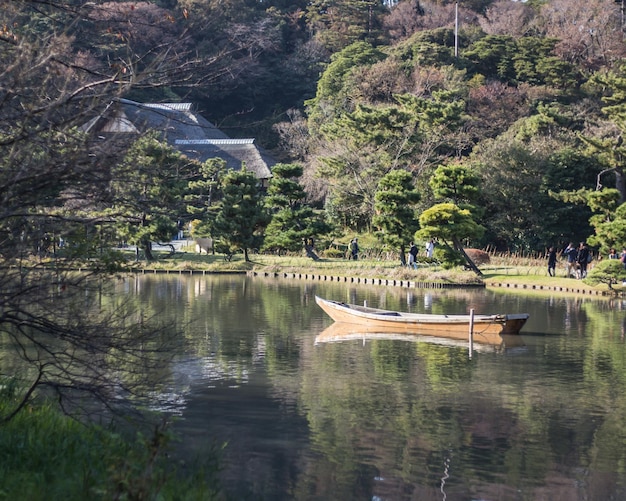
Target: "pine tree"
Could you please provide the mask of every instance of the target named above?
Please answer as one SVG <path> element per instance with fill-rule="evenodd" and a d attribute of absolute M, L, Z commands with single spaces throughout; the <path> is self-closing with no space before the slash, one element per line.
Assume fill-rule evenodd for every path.
<path fill-rule="evenodd" d="M 272 169 L 273 176 L 268 189 L 268 194 L 265 200 L 265 205 L 272 214 L 270 223 L 266 228 L 263 250 L 274 250 L 280 253 L 284 251 L 297 251 L 304 246 L 309 256 L 316 259 L 312 243 L 318 236 L 327 232 L 331 229 L 323 220 L 322 216 L 315 212 L 313 208 L 305 204 L 306 194 L 303 188 L 296 179 L 302 175 L 303 170 L 301 166 L 293 164 L 278 164 Z"/>
<path fill-rule="evenodd" d="M 254 174 L 246 170 L 244 165 L 241 171 L 231 171 L 223 178 L 222 187 L 223 198 L 220 203 L 216 206 L 215 215 L 207 224 L 211 237 L 227 245 L 232 249 L 242 249 L 245 261 L 249 262 L 249 250 L 260 246 L 261 240 L 259 232 L 267 223 L 267 218 L 262 203 L 258 180 Z"/>
<path fill-rule="evenodd" d="M 415 204 L 420 200 L 420 195 L 414 188 L 412 175 L 408 172 L 403 170 L 393 170 L 381 179 L 375 197 L 375 214 L 371 223 L 380 230 L 376 233 L 384 243 L 398 249 L 401 263 L 405 266 L 405 244 L 412 239 L 415 232 L 418 228 L 418 222 L 415 216 Z"/>

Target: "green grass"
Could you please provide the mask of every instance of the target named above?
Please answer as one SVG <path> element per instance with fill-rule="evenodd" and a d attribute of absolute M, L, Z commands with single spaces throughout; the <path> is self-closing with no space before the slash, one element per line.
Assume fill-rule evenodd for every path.
<path fill-rule="evenodd" d="M 544 259 L 492 255 L 489 263 L 478 265 L 484 275 L 481 279 L 471 271 L 466 271 L 461 268 L 446 270 L 432 263 L 421 263 L 417 271 L 400 266 L 399 260 L 391 258 L 365 259 L 354 261 L 341 258 L 323 258 L 318 261 L 302 256 L 280 256 L 260 254 L 250 254 L 251 262 L 245 263 L 242 254 L 234 255 L 231 262 L 226 262 L 221 255 L 202 255 L 189 252 L 170 256 L 163 254 L 153 263 L 141 262 L 140 266 L 157 269 L 195 269 L 213 271 L 247 271 L 252 270 L 269 273 L 305 273 L 368 278 L 377 278 L 442 283 L 472 284 L 481 283 L 490 284 L 494 283 L 542 286 L 548 288 L 564 288 L 591 291 L 608 291 L 607 285 L 590 286 L 579 280 L 565 277 L 565 268 L 563 263 L 557 264 L 556 277 L 549 277 L 546 263 Z"/>
<path fill-rule="evenodd" d="M 373 258 L 368 256 L 367 252 L 362 253 L 363 258 L 356 261 L 340 258 L 321 258 L 318 262 L 302 255 L 289 255 L 283 256 L 249 253 L 250 262 L 245 262 L 243 254 L 234 254 L 230 260 L 226 260 L 222 254 L 196 254 L 192 246 L 183 251 L 172 254 L 166 251 L 155 251 L 155 261 L 149 262 L 142 260 L 136 262 L 134 252 L 128 251 L 125 255 L 131 268 L 155 270 L 223 272 L 296 273 L 322 274 L 343 277 L 373 278 L 441 283 L 468 284 L 484 283 L 488 285 L 498 283 L 542 286 L 548 288 L 564 288 L 591 291 L 608 291 L 607 285 L 590 286 L 579 280 L 565 278 L 565 270 L 563 262 L 557 265 L 557 277 L 549 277 L 545 259 L 512 255 L 501 255 L 491 254 L 489 263 L 478 264 L 484 276 L 480 277 L 470 271 L 466 271 L 459 267 L 449 271 L 433 263 L 421 262 L 417 271 L 401 266 L 397 257 L 390 254 Z"/>
<path fill-rule="evenodd" d="M 39 501 L 58 499 L 69 501 L 124 499 L 156 499 L 203 500 L 217 499 L 216 491 L 207 480 L 213 478 L 213 486 L 218 484 L 209 473 L 218 471 L 213 464 L 208 469 L 198 468 L 194 470 L 195 477 L 177 478 L 178 466 L 169 464 L 166 455 L 167 435 L 156 431 L 153 438 L 145 439 L 138 435 L 130 437 L 94 426 L 82 424 L 61 414 L 53 408 L 44 404 L 26 408 L 9 421 L 0 425 L 0 499 Z M 0 415 L 4 415 L 9 409 L 10 398 L 0 395 Z"/>
<path fill-rule="evenodd" d="M 150 262 L 141 261 L 135 265 L 140 268 L 162 270 L 192 270 L 221 272 L 226 271 L 254 271 L 266 273 L 300 273 L 323 274 L 344 277 L 382 278 L 387 279 L 471 284 L 480 282 L 474 273 L 459 269 L 453 270 L 446 270 L 432 263 L 421 263 L 417 271 L 401 266 L 398 260 L 384 259 L 365 259 L 354 261 L 341 258 L 325 258 L 315 261 L 307 257 L 294 255 L 282 256 L 263 254 L 249 254 L 250 262 L 246 263 L 242 254 L 234 255 L 231 261 L 225 261 L 222 255 L 201 255 L 193 253 L 177 253 L 173 255 L 163 253 L 157 255 L 157 260 Z"/>

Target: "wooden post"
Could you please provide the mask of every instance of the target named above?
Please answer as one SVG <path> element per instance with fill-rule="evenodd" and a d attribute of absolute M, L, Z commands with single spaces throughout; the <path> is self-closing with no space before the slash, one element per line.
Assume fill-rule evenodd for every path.
<path fill-rule="evenodd" d="M 470 311 L 469 333 L 469 356 L 470 360 L 472 358 L 473 350 L 473 338 L 474 316 L 474 311 L 473 307 Z"/>
<path fill-rule="evenodd" d="M 454 55 L 455 59 L 458 59 L 458 31 L 459 27 L 458 14 L 458 0 L 455 3 L 455 16 L 454 37 Z"/>

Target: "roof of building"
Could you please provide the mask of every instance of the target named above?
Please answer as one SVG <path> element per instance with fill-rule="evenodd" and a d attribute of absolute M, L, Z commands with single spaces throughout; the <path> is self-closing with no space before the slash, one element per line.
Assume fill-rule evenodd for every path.
<path fill-rule="evenodd" d="M 271 179 L 271 168 L 276 162 L 261 148 L 254 143 L 254 139 L 232 139 L 195 111 L 190 103 L 140 103 L 126 99 L 117 99 L 109 104 L 103 112 L 83 126 L 84 131 L 96 134 L 140 134 L 152 130 L 159 132 L 166 142 L 189 157 L 203 162 L 211 158 L 223 158 L 228 169 L 239 170 L 243 164 L 260 179 Z"/>

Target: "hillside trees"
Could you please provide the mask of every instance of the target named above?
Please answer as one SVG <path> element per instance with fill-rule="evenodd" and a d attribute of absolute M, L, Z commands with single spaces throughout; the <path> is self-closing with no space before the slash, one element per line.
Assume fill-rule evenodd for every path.
<path fill-rule="evenodd" d="M 602 253 L 608 253 L 611 248 L 618 249 L 623 248 L 626 241 L 626 204 L 620 202 L 620 193 L 615 189 L 605 188 L 597 191 L 587 190 L 582 190 L 578 193 L 594 213 L 590 220 L 595 232 L 588 240 L 590 245 L 597 246 Z"/>
<path fill-rule="evenodd" d="M 597 162 L 580 151 L 581 143 L 569 132 L 558 127 L 554 119 L 544 115 L 537 115 L 532 118 L 522 120 L 507 132 L 492 140 L 483 141 L 473 153 L 471 163 L 480 176 L 483 196 L 481 204 L 485 211 L 483 223 L 487 229 L 487 239 L 498 248 L 533 249 L 540 248 L 554 240 L 584 240 L 590 231 L 588 223 L 590 212 L 583 207 L 555 199 L 550 193 L 583 185 L 592 186 Z M 551 130 L 552 138 L 539 132 Z"/>
<path fill-rule="evenodd" d="M 597 73 L 592 80 L 603 86 L 604 92 L 602 99 L 605 104 L 602 111 L 614 125 L 616 129 L 605 132 L 603 136 L 597 137 L 586 137 L 587 141 L 599 155 L 600 160 L 606 168 L 598 176 L 598 183 L 599 187 L 608 182 L 606 179 L 613 177 L 615 189 L 620 193 L 620 202 L 626 202 L 626 146 L 622 137 L 626 134 L 626 63 L 620 63 L 613 71 Z"/>
<path fill-rule="evenodd" d="M 479 18 L 479 23 L 481 27 L 487 34 L 494 35 L 510 35 L 515 37 L 519 37 L 527 35 L 534 29 L 534 20 L 537 13 L 535 9 L 526 2 L 513 2 L 506 0 L 498 0 L 490 5 L 485 11 L 484 15 Z"/>
<path fill-rule="evenodd" d="M 590 0 L 583 2 L 572 0 L 553 0 L 542 5 L 540 9 L 541 26 L 542 30 L 541 35 L 557 39 L 556 53 L 565 60 L 585 69 L 594 69 L 601 65 L 606 65 L 610 66 L 620 59 L 624 57 L 626 49 L 623 42 L 620 7 L 619 3 L 600 0 Z"/>
<path fill-rule="evenodd" d="M 432 162 L 445 139 L 445 133 L 460 123 L 463 103 L 455 99 L 453 94 L 445 92 L 436 92 L 431 99 L 422 99 L 407 95 L 396 97 L 396 106 L 360 106 L 352 113 L 347 113 L 321 127 L 320 131 L 326 143 L 325 149 L 327 153 L 320 159 L 323 165 L 319 168 L 320 175 L 331 181 L 328 202 L 332 208 L 331 217 L 340 225 L 359 229 L 368 227 L 374 212 L 374 198 L 379 180 L 391 170 L 403 167 L 417 176 Z"/>
<path fill-rule="evenodd" d="M 381 0 L 313 0 L 308 4 L 307 15 L 308 24 L 314 35 L 329 51 L 336 52 L 356 41 L 362 40 L 372 42 L 380 41 L 382 34 L 381 30 L 382 16 L 386 11 Z"/>
<path fill-rule="evenodd" d="M 591 213 L 583 207 L 552 197 L 556 191 L 591 186 L 597 173 L 616 164 L 589 154 L 576 134 L 603 130 L 598 118 L 598 89 L 587 86 L 588 67 L 579 67 L 563 49 L 563 35 L 554 30 L 547 37 L 549 23 L 540 3 L 488 2 L 473 6 L 477 18 L 463 17 L 459 58 L 454 57 L 454 32 L 443 20 L 437 29 L 424 30 L 424 22 L 412 34 L 399 23 L 398 12 L 414 9 L 420 19 L 435 20 L 437 10 L 446 7 L 432 2 L 403 2 L 393 6 L 387 20 L 395 19 L 401 41 L 387 47 L 356 43 L 336 54 L 320 80 L 316 97 L 308 102 L 310 140 L 298 150 L 308 165 L 306 176 L 311 180 L 313 171 L 325 179 L 327 212 L 336 223 L 355 229 L 368 228 L 372 218 L 376 182 L 392 169 L 400 167 L 415 173 L 418 189 L 423 192 L 422 205 L 429 204 L 428 180 L 435 164 L 447 164 L 449 158 L 472 157 L 471 166 L 488 188 L 474 206 L 483 210 L 486 231 L 482 243 L 499 247 L 535 248 L 556 240 L 585 237 L 591 230 L 586 222 Z M 444 101 L 468 104 L 460 111 L 443 119 L 436 127 L 415 127 L 413 131 L 399 126 L 402 113 L 412 113 L 399 97 L 408 94 L 434 107 Z M 477 20 L 492 14 L 490 35 L 479 30 Z M 595 23 L 606 18 L 605 13 L 592 14 L 596 2 L 584 7 Z M 428 123 L 428 117 L 417 111 L 418 123 Z M 509 32 L 501 27 L 514 22 L 515 29 Z M 606 171 L 602 179 L 612 179 L 613 171 Z M 522 17 L 512 19 L 511 10 Z M 574 16 L 567 23 L 583 18 Z"/>
<path fill-rule="evenodd" d="M 306 102 L 310 132 L 315 135 L 319 127 L 324 121 L 331 120 L 345 112 L 353 111 L 354 107 L 353 97 L 354 83 L 353 73 L 358 67 L 371 65 L 385 58 L 383 53 L 364 42 L 358 42 L 349 46 L 332 56 L 331 61 L 318 81 L 316 94 L 314 98 Z"/>
<path fill-rule="evenodd" d="M 618 65 L 610 71 L 597 73 L 592 80 L 593 84 L 600 84 L 604 92 L 602 99 L 605 103 L 602 112 L 610 119 L 610 126 L 603 125 L 594 136 L 588 135 L 582 137 L 589 148 L 589 156 L 593 155 L 597 162 L 595 183 L 589 183 L 585 186 L 573 188 L 568 192 L 563 190 L 559 195 L 562 199 L 587 206 L 594 213 L 589 222 L 594 229 L 594 234 L 588 239 L 591 244 L 600 247 L 602 252 L 606 252 L 611 248 L 623 247 L 626 237 L 624 230 L 626 222 L 626 150 L 624 146 L 623 135 L 626 130 L 625 110 L 626 90 L 625 67 L 623 63 Z"/>
<path fill-rule="evenodd" d="M 399 40 L 409 37 L 419 31 L 436 29 L 445 27 L 453 28 L 455 18 L 455 2 L 442 2 L 434 0 L 404 0 L 396 4 L 385 18 L 384 23 L 392 40 Z M 473 24 L 477 17 L 477 12 L 481 12 L 492 0 L 477 0 L 475 1 L 466 1 L 458 3 L 459 18 L 462 20 L 461 29 L 467 24 Z"/>
<path fill-rule="evenodd" d="M 548 85 L 555 88 L 573 90 L 580 81 L 580 76 L 572 63 L 556 55 L 554 50 L 559 40 L 547 38 L 527 36 L 516 39 L 509 35 L 488 35 L 477 40 L 461 52 L 462 56 L 471 63 L 469 70 L 491 79 L 514 83 L 524 82 L 533 85 Z"/>
<path fill-rule="evenodd" d="M 323 63 L 328 60 L 329 54 L 321 45 L 309 36 L 304 18 L 305 2 L 262 2 L 233 0 L 225 1 L 203 0 L 181 0 L 178 4 L 178 11 L 184 14 L 189 25 L 189 37 L 198 53 L 207 57 L 219 50 L 228 48 L 222 67 L 223 73 L 212 72 L 216 78 L 191 90 L 190 98 L 224 127 L 246 128 L 266 143 L 276 140 L 271 134 L 271 128 L 277 117 L 288 109 L 301 106 L 304 100 L 314 95 L 316 82 Z"/>

